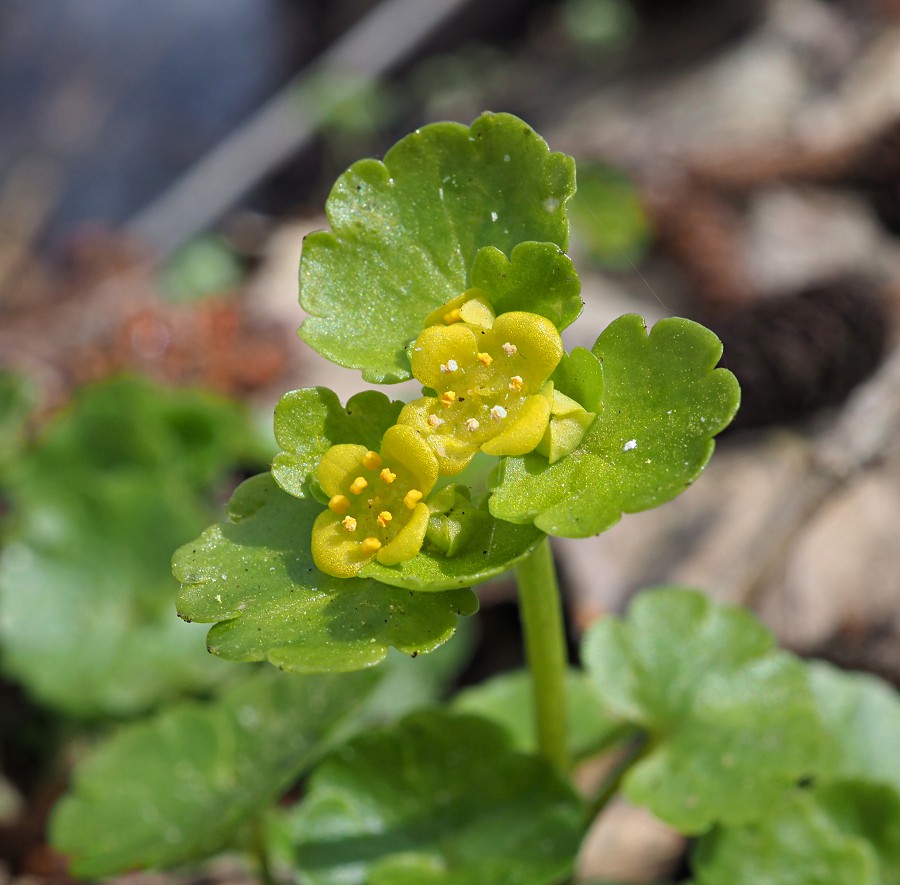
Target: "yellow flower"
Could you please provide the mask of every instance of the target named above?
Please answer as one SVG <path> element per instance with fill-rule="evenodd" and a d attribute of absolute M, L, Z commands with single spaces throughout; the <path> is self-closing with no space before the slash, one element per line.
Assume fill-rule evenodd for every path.
<path fill-rule="evenodd" d="M 408 403 L 401 412 L 397 423 L 415 428 L 436 454 L 441 474 L 452 475 L 462 471 L 478 449 L 492 455 L 521 455 L 533 450 L 545 436 L 551 411 L 551 388 L 546 382 L 562 357 L 563 347 L 557 328 L 544 316 L 523 312 L 507 312 L 495 318 L 490 326 L 458 320 L 427 326 L 412 347 L 412 375 L 437 394 Z"/>
<path fill-rule="evenodd" d="M 383 438 L 379 454 L 361 445 L 343 444 L 331 447 L 321 459 L 315 475 L 320 487 L 329 498 L 328 509 L 317 517 L 312 530 L 312 553 L 315 564 L 321 571 L 336 577 L 352 577 L 373 558 L 386 566 L 412 559 L 422 547 L 429 518 L 429 508 L 422 500 L 433 488 L 438 476 L 438 463 L 430 447 L 412 428 L 398 425 L 388 429 Z"/>

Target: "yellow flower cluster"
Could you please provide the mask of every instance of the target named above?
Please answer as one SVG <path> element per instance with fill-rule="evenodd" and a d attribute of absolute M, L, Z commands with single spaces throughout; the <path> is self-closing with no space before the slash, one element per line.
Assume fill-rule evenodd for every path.
<path fill-rule="evenodd" d="M 372 559 L 389 566 L 415 557 L 423 544 L 430 514 L 425 500 L 439 477 L 461 473 L 478 450 L 494 456 L 521 455 L 538 449 L 553 460 L 577 438 L 594 416 L 555 390 L 548 380 L 563 356 L 563 345 L 555 325 L 543 316 L 517 311 L 496 315 L 480 290 L 470 290 L 425 318 L 425 327 L 412 347 L 412 375 L 433 393 L 405 405 L 396 424 L 385 433 L 379 454 L 359 445 L 337 445 L 326 451 L 314 478 L 330 501 L 313 526 L 312 553 L 318 569 L 338 577 L 351 577 Z"/>

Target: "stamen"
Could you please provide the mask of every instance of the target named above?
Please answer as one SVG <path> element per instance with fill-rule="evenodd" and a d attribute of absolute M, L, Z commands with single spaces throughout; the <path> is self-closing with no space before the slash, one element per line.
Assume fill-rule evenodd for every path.
<path fill-rule="evenodd" d="M 368 485 L 368 481 L 363 477 L 359 475 L 351 484 L 349 488 L 349 492 L 359 496 Z"/>
<path fill-rule="evenodd" d="M 509 384 L 509 389 L 518 392 L 522 390 L 524 386 L 524 382 L 521 376 L 516 375 L 511 377 Z"/>
<path fill-rule="evenodd" d="M 449 325 L 459 321 L 461 318 L 461 312 L 459 308 L 455 308 L 443 316 L 443 320 L 445 324 Z"/>
<path fill-rule="evenodd" d="M 446 407 L 451 407 L 457 398 L 457 394 L 453 390 L 449 390 L 441 394 L 440 399 L 441 403 Z"/>
<path fill-rule="evenodd" d="M 434 414 L 430 414 L 427 420 L 429 424 L 432 428 L 436 428 L 444 424 L 445 420 Z"/>
<path fill-rule="evenodd" d="M 376 521 L 382 528 L 386 528 L 388 524 L 393 518 L 392 514 L 388 511 L 383 511 L 377 516 Z"/>
<path fill-rule="evenodd" d="M 394 482 L 396 478 L 396 474 L 386 467 L 381 471 L 380 476 L 381 480 L 387 484 L 390 484 Z"/>
<path fill-rule="evenodd" d="M 346 513 L 350 506 L 350 500 L 346 496 L 339 494 L 331 498 L 328 504 L 328 508 L 333 512 L 339 515 Z"/>
<path fill-rule="evenodd" d="M 455 372 L 458 370 L 458 364 L 455 360 L 451 359 L 445 364 L 441 364 L 440 369 L 441 373 L 445 374 Z"/>
<path fill-rule="evenodd" d="M 357 527 L 357 520 L 351 516 L 346 516 L 342 521 L 342 525 L 347 532 L 352 532 L 356 531 Z"/>
<path fill-rule="evenodd" d="M 478 430 L 480 426 L 480 422 L 475 418 L 469 418 L 466 422 L 466 428 L 471 432 Z"/>
<path fill-rule="evenodd" d="M 501 348 L 508 357 L 514 356 L 517 352 L 517 346 L 509 342 L 505 342 Z"/>
<path fill-rule="evenodd" d="M 362 464 L 366 469 L 372 470 L 376 470 L 380 468 L 382 463 L 382 459 L 378 453 L 373 451 L 367 451 L 361 460 Z"/>
<path fill-rule="evenodd" d="M 506 418 L 508 414 L 507 410 L 503 406 L 499 405 L 496 405 L 491 408 L 490 413 L 492 418 L 498 420 Z"/>
<path fill-rule="evenodd" d="M 361 542 L 360 546 L 363 553 L 367 555 L 375 553 L 383 546 L 380 540 L 374 537 L 367 537 Z"/>
<path fill-rule="evenodd" d="M 476 356 L 477 361 L 486 367 L 488 367 L 493 363 L 493 358 L 487 353 L 483 352 L 479 352 Z"/>
<path fill-rule="evenodd" d="M 403 503 L 408 509 L 413 510 L 423 497 L 423 493 L 416 489 L 410 489 L 403 499 Z"/>

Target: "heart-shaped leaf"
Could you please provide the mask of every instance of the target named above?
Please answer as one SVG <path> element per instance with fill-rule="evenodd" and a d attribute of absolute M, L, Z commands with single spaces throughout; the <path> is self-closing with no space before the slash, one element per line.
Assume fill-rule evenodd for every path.
<path fill-rule="evenodd" d="M 803 664 L 775 648 L 771 635 L 744 610 L 715 604 L 699 593 L 673 587 L 641 592 L 630 608 L 627 620 L 604 618 L 587 635 L 582 652 L 586 668 L 609 711 L 649 731 L 651 738 L 647 754 L 625 775 L 624 792 L 632 802 L 649 807 L 658 817 L 686 833 L 700 833 L 716 821 L 735 823 L 759 817 L 780 800 L 782 794 L 800 778 L 815 772 L 821 743 L 821 729 Z"/>
<path fill-rule="evenodd" d="M 338 179 L 325 205 L 331 230 L 310 234 L 304 243 L 300 275 L 301 303 L 310 316 L 302 326 L 300 336 L 325 357 L 342 365 L 362 369 L 366 381 L 393 382 L 411 378 L 406 348 L 419 335 L 424 318 L 472 286 L 472 269 L 479 250 L 489 246 L 509 256 L 520 243 L 535 241 L 566 249 L 568 234 L 565 203 L 574 192 L 574 161 L 562 154 L 550 152 L 545 142 L 525 123 L 509 114 L 484 114 L 469 127 L 454 123 L 432 123 L 401 139 L 381 161 L 365 160 L 356 163 Z M 571 314 L 567 283 L 562 282 L 550 300 L 558 303 L 561 322 Z M 496 264 L 493 252 L 481 261 Z"/>
<path fill-rule="evenodd" d="M 146 382 L 123 380 L 83 390 L 72 409 L 50 426 L 37 446 L 16 461 L 9 486 L 14 507 L 9 539 L 0 562 L 0 627 L 6 668 L 42 702 L 76 716 L 131 715 L 179 693 L 208 687 L 228 670 L 198 649 L 199 635 L 172 617 L 177 586 L 170 571 L 171 551 L 201 530 L 214 517 L 213 496 L 234 463 L 263 463 L 269 453 L 255 437 L 249 417 L 234 406 L 200 394 L 159 389 Z"/>
<path fill-rule="evenodd" d="M 395 423 L 403 403 L 389 400 L 385 395 L 375 391 L 364 391 L 353 396 L 348 401 L 346 407 L 342 406 L 336 394 L 324 387 L 296 389 L 284 395 L 276 407 L 274 425 L 276 440 L 283 450 L 274 460 L 272 470 L 274 478 L 284 490 L 298 497 L 306 497 L 306 481 L 315 470 L 324 454 L 331 446 L 347 443 L 364 445 L 377 451 L 386 430 Z"/>
<path fill-rule="evenodd" d="M 721 827 L 698 841 L 693 857 L 697 885 L 733 885 L 737 883 L 765 883 L 769 885 L 896 885 L 900 880 L 900 800 L 893 789 L 847 781 L 822 790 L 796 791 L 771 808 L 758 820 L 741 827 Z"/>
<path fill-rule="evenodd" d="M 470 276 L 470 286 L 484 291 L 496 314 L 512 311 L 524 311 L 545 316 L 561 330 L 570 324 L 577 318 L 583 307 L 580 297 L 580 281 L 571 260 L 560 247 L 553 243 L 537 242 L 524 242 L 514 247 L 509 258 L 497 248 L 486 247 L 477 252 Z"/>
<path fill-rule="evenodd" d="M 477 600 L 468 589 L 421 593 L 393 588 L 371 580 L 335 578 L 321 573 L 313 563 L 310 548 L 311 526 L 323 507 L 312 499 L 297 499 L 279 488 L 268 473 L 247 481 L 237 490 L 229 506 L 230 522 L 211 527 L 198 540 L 182 547 L 174 556 L 174 572 L 183 585 L 178 602 L 178 613 L 188 621 L 217 622 L 208 635 L 209 651 L 232 660 L 267 660 L 284 669 L 305 672 L 347 671 L 378 664 L 391 646 L 412 655 L 434 649 L 453 635 L 458 617 L 476 612 Z"/>
<path fill-rule="evenodd" d="M 514 751 L 504 730 L 480 717 L 453 715 L 439 710 L 414 714 L 392 729 L 364 734 L 328 759 L 313 773 L 308 793 L 294 819 L 299 867 L 308 885 L 354 885 L 358 883 L 440 883 L 444 885 L 547 885 L 561 881 L 572 866 L 585 823 L 581 800 L 544 759 Z"/>
<path fill-rule="evenodd" d="M 546 533 L 567 537 L 583 537 L 601 532 L 617 522 L 622 514 L 652 508 L 676 496 L 696 478 L 713 452 L 712 437 L 728 424 L 737 408 L 740 394 L 733 374 L 715 367 L 722 353 L 718 339 L 704 327 L 685 319 L 671 318 L 658 321 L 648 335 L 641 317 L 630 315 L 616 320 L 601 334 L 592 350 L 603 366 L 603 392 L 601 412 L 575 450 L 552 465 L 540 454 L 504 459 L 495 477 L 490 509 L 497 518 L 519 523 L 532 521 Z"/>

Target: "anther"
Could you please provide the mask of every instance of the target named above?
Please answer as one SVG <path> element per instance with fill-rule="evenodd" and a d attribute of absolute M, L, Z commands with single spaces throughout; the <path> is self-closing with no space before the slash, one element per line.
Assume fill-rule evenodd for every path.
<path fill-rule="evenodd" d="M 367 469 L 372 470 L 376 470 L 380 468 L 382 463 L 382 459 L 378 453 L 373 451 L 367 451 L 361 460 L 362 465 Z"/>
<path fill-rule="evenodd" d="M 498 404 L 492 407 L 490 411 L 491 417 L 498 420 L 506 418 L 508 414 L 507 410 L 502 406 Z"/>
<path fill-rule="evenodd" d="M 471 432 L 478 430 L 480 426 L 480 422 L 475 418 L 469 418 L 466 422 L 466 428 Z"/>
<path fill-rule="evenodd" d="M 449 325 L 459 321 L 461 318 L 461 312 L 459 308 L 455 308 L 443 316 L 443 320 L 445 324 Z"/>
<path fill-rule="evenodd" d="M 501 348 L 508 357 L 514 356 L 517 352 L 517 346 L 509 342 L 505 342 Z"/>
<path fill-rule="evenodd" d="M 458 364 L 455 360 L 451 359 L 445 364 L 440 364 L 440 369 L 441 373 L 445 374 L 455 372 L 458 370 Z"/>
<path fill-rule="evenodd" d="M 457 394 L 453 390 L 449 390 L 441 394 L 440 399 L 441 403 L 446 407 L 451 407 L 457 398 Z"/>
<path fill-rule="evenodd" d="M 346 513 L 350 506 L 350 500 L 344 495 L 338 494 L 331 498 L 328 504 L 328 508 L 333 512 L 339 515 Z"/>
<path fill-rule="evenodd" d="M 351 516 L 346 516 L 342 521 L 342 525 L 346 531 L 351 532 L 356 531 L 357 527 L 357 520 Z"/>
<path fill-rule="evenodd" d="M 403 503 L 408 509 L 413 510 L 423 497 L 422 492 L 416 489 L 410 489 L 403 499 Z"/>
<path fill-rule="evenodd" d="M 364 554 L 372 554 L 377 552 L 382 546 L 382 544 L 380 540 L 374 537 L 366 537 L 360 544 L 361 549 Z"/>
<path fill-rule="evenodd" d="M 483 352 L 479 352 L 476 356 L 477 361 L 486 367 L 488 367 L 493 363 L 493 358 L 487 353 Z"/>
<path fill-rule="evenodd" d="M 509 389 L 517 392 L 522 390 L 524 385 L 523 377 L 516 375 L 511 377 L 509 384 Z"/>
<path fill-rule="evenodd" d="M 349 488 L 349 492 L 359 496 L 368 485 L 367 479 L 359 475 L 351 484 Z"/>
<path fill-rule="evenodd" d="M 386 528 L 388 524 L 393 518 L 392 514 L 388 511 L 383 511 L 377 516 L 376 521 L 382 528 Z"/>
<path fill-rule="evenodd" d="M 436 428 L 444 424 L 445 424 L 445 420 L 434 414 L 429 414 L 427 421 L 432 428 Z"/>
<path fill-rule="evenodd" d="M 381 480 L 387 484 L 390 484 L 394 482 L 396 478 L 396 474 L 386 467 L 381 471 L 380 476 Z"/>

